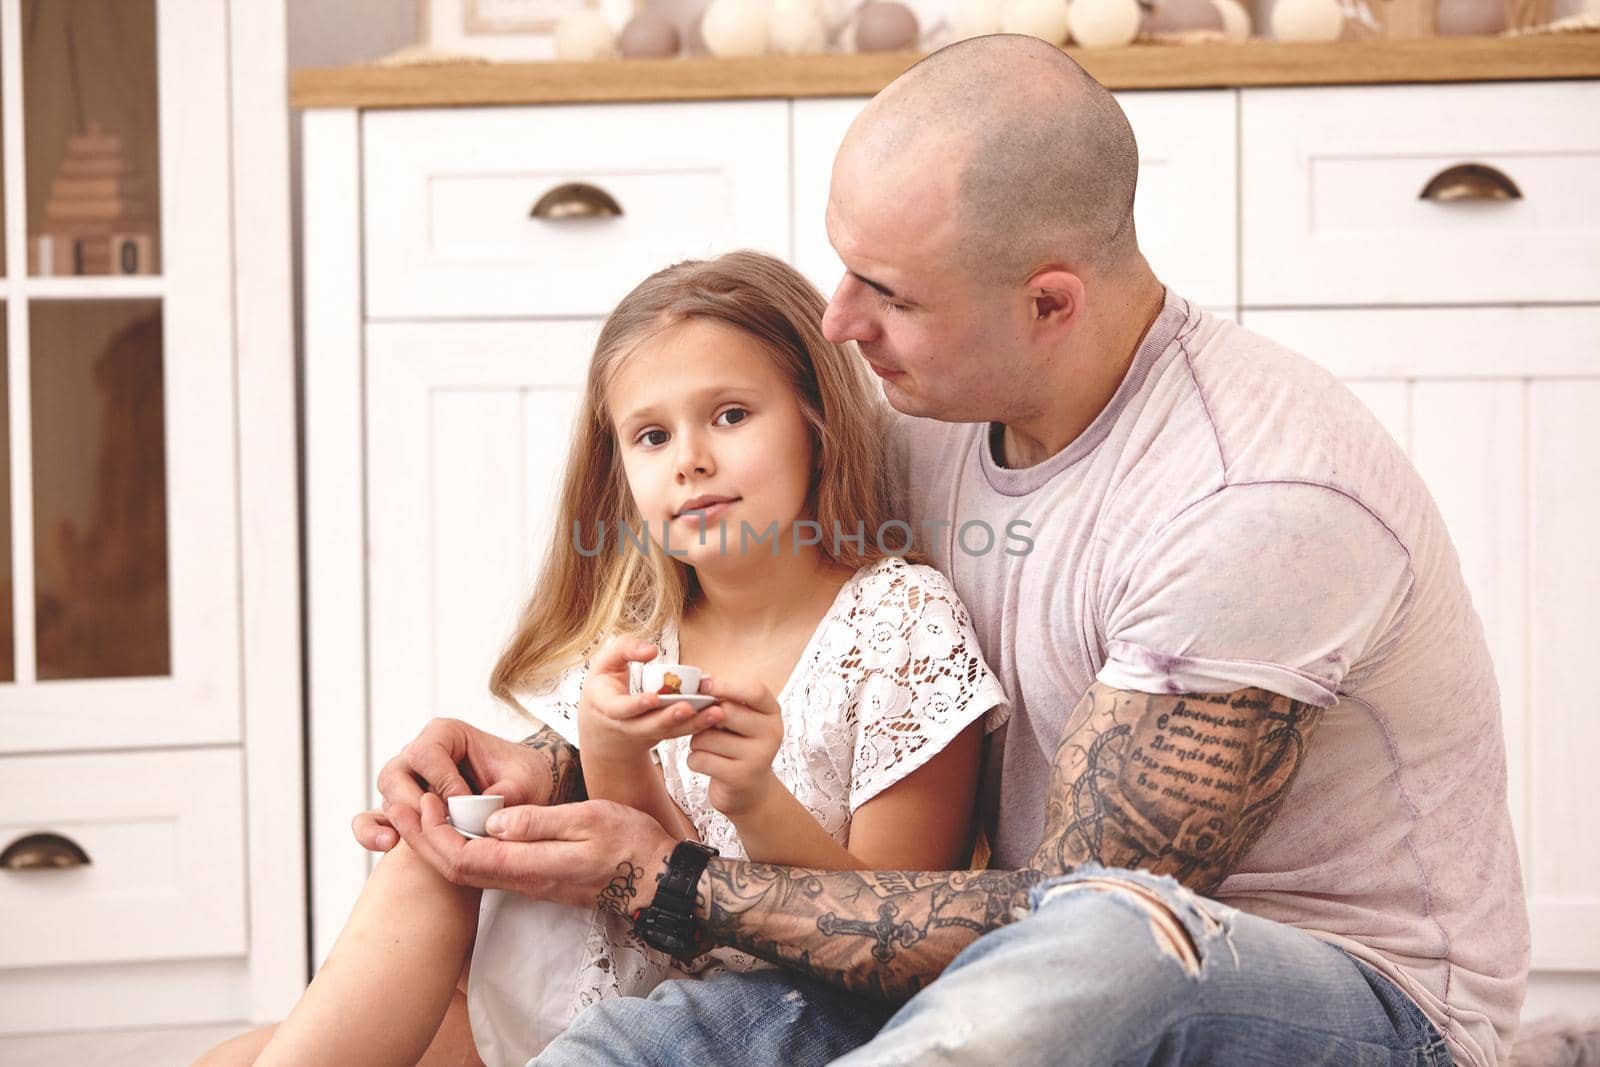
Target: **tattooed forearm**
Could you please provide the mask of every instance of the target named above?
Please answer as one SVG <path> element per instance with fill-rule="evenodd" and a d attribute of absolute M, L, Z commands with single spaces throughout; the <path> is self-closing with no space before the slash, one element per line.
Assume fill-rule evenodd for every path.
<path fill-rule="evenodd" d="M 1027 901 L 1027 890 L 1043 876 L 1038 871 L 994 872 L 825 872 L 717 859 L 709 865 L 709 926 L 713 939 L 862 994 L 889 1001 L 905 1000 L 938 975 L 954 956 L 982 934 L 1013 921 Z"/>
<path fill-rule="evenodd" d="M 968 872 L 823 872 L 717 859 L 706 869 L 704 909 L 713 939 L 864 995 L 897 1002 L 925 986 L 971 941 L 1018 918 L 1032 886 L 1092 860 L 1108 867 L 1143 868 L 1171 875 L 1201 894 L 1213 891 L 1251 848 L 1284 801 L 1322 711 L 1255 688 L 1225 695 L 1150 696 L 1094 685 L 1070 716 L 1073 727 L 1057 749 L 1041 845 L 1024 870 Z"/>
<path fill-rule="evenodd" d="M 550 805 L 581 801 L 587 799 L 579 751 L 547 725 L 521 743 L 542 757 L 548 772 L 548 794 L 543 803 Z"/>
<path fill-rule="evenodd" d="M 637 881 L 644 873 L 642 868 L 628 861 L 619 864 L 617 873 L 601 892 L 597 902 L 600 908 L 612 911 L 620 915 L 627 916 L 631 914 L 633 900 L 637 894 Z"/>
<path fill-rule="evenodd" d="M 1047 873 L 1063 872 L 1091 859 L 1107 866 L 1144 868 L 1171 875 L 1200 894 L 1213 891 L 1249 850 L 1281 806 L 1304 755 L 1307 740 L 1321 717 L 1321 709 L 1258 689 L 1213 695 L 1155 696 L 1116 690 L 1095 684 L 1072 716 L 1079 723 L 1058 747 L 1047 810 L 1046 834 L 1035 861 Z"/>

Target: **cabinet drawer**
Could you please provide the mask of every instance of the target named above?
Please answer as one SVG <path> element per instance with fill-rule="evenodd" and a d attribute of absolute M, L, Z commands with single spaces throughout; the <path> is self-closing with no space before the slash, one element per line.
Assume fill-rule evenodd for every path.
<path fill-rule="evenodd" d="M 0 849 L 36 833 L 51 833 L 71 840 L 88 855 L 89 864 L 55 869 L 0 870 L 0 968 L 241 955 L 246 949 L 241 757 L 237 748 L 172 752 L 8 757 L 0 760 Z"/>
<path fill-rule="evenodd" d="M 1241 127 L 1242 303 L 1248 306 L 1582 302 L 1600 299 L 1600 133 L 1600 82 L 1244 90 Z M 1484 164 L 1508 178 L 1522 194 L 1518 200 L 1423 198 L 1429 183 L 1461 164 Z"/>
<path fill-rule="evenodd" d="M 373 319 L 602 315 L 645 276 L 678 260 L 747 247 L 789 258 L 787 103 L 760 101 L 696 103 L 370 112 L 363 119 L 367 315 Z M 547 194 L 573 182 L 603 191 L 622 213 L 603 217 L 531 217 L 532 210 Z"/>
<path fill-rule="evenodd" d="M 1133 92 L 1116 94 L 1138 139 L 1140 161 L 1134 214 L 1140 245 L 1157 276 L 1192 301 L 1209 308 L 1231 309 L 1237 302 L 1235 154 L 1236 133 L 1235 96 L 1232 90 L 1169 92 Z M 843 269 L 828 242 L 824 222 L 833 159 L 851 122 L 867 101 L 865 97 L 796 101 L 794 121 L 796 266 L 828 295 L 839 282 Z"/>

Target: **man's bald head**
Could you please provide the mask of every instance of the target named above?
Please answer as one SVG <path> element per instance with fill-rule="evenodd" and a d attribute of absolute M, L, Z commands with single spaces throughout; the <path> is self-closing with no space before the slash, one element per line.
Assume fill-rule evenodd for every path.
<path fill-rule="evenodd" d="M 841 166 L 861 163 L 879 174 L 898 174 L 911 182 L 937 181 L 955 188 L 959 212 L 957 259 L 971 277 L 993 283 L 1018 284 L 1040 265 L 1059 264 L 1082 273 L 1115 275 L 1139 262 L 1132 212 L 1138 162 L 1133 132 L 1113 96 L 1057 48 L 1030 36 L 1000 35 L 958 42 L 932 54 L 893 81 L 856 120 L 840 151 Z"/>

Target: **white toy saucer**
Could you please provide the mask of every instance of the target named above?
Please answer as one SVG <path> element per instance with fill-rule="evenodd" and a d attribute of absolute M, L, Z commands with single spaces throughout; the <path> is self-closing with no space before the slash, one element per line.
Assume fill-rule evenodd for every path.
<path fill-rule="evenodd" d="M 696 711 L 702 710 L 706 707 L 716 702 L 716 698 L 706 694 L 665 694 L 660 696 L 662 709 L 678 703 L 687 703 Z"/>

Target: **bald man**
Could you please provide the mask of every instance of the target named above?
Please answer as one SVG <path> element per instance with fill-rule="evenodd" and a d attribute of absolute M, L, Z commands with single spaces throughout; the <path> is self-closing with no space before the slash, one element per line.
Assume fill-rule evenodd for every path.
<path fill-rule="evenodd" d="M 1522 997 L 1530 948 L 1520 872 L 1509 820 L 1497 692 L 1484 637 L 1438 512 L 1404 455 L 1354 396 L 1309 362 L 1196 308 L 1163 286 L 1139 252 L 1132 212 L 1138 161 L 1133 135 L 1115 99 L 1055 47 L 1004 35 L 956 44 L 924 60 L 881 93 L 854 123 L 836 160 L 825 222 L 846 270 L 824 319 L 831 340 L 852 341 L 883 382 L 905 511 L 935 561 L 954 581 L 1011 699 L 1011 719 L 986 752 L 983 817 L 993 849 L 988 871 L 823 873 L 713 858 L 695 884 L 702 935 L 781 965 L 771 971 L 665 984 L 648 997 L 596 1004 L 537 1063 L 1152 1064 L 1496 1064 L 1504 1060 Z M 456 880 L 630 910 L 650 906 L 674 843 L 645 815 L 596 802 L 522 808 L 497 837 L 530 843 L 524 878 L 473 870 L 432 803 L 426 828 L 404 802 L 390 812 L 407 839 Z M 550 782 L 574 756 L 549 738 L 529 750 Z M 999 529 L 1026 529 L 1027 550 L 993 541 Z"/>

